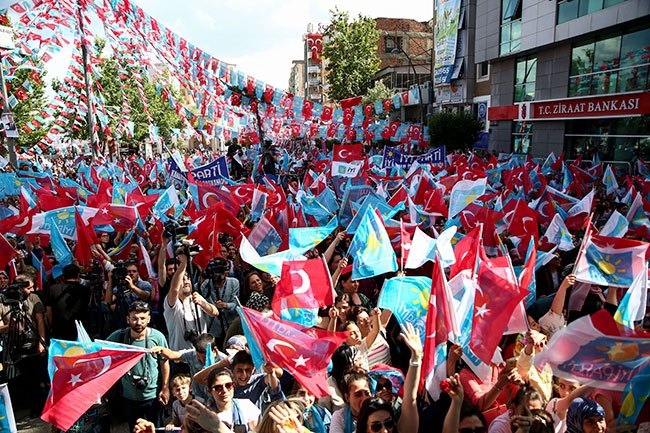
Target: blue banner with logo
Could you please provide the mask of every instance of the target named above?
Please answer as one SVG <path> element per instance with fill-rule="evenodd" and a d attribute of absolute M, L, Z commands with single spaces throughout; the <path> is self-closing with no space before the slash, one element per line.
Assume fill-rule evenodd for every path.
<path fill-rule="evenodd" d="M 194 179 L 213 186 L 219 186 L 225 183 L 229 178 L 229 176 L 226 158 L 223 156 L 207 164 L 191 170 Z"/>
<path fill-rule="evenodd" d="M 431 150 L 425 154 L 419 155 L 411 155 L 398 151 L 395 147 L 385 146 L 382 167 L 383 168 L 391 168 L 395 166 L 399 166 L 407 170 L 416 161 L 420 164 L 439 164 L 444 163 L 445 157 L 445 146 L 441 146 Z"/>

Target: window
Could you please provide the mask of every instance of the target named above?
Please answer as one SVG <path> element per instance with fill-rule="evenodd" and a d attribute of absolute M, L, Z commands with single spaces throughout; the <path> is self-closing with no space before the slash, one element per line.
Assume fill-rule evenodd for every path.
<path fill-rule="evenodd" d="M 621 3 L 626 0 L 560 0 L 558 3 L 558 10 L 557 23 L 560 24 L 595 12 L 615 5 Z"/>
<path fill-rule="evenodd" d="M 396 36 L 385 36 L 384 39 L 384 53 L 392 53 L 394 49 L 402 49 L 402 37 Z"/>
<path fill-rule="evenodd" d="M 535 97 L 536 65 L 536 57 L 532 56 L 517 59 L 516 68 L 514 102 L 534 101 Z"/>
<path fill-rule="evenodd" d="M 484 81 L 489 79 L 489 64 L 486 60 L 486 62 L 482 62 L 478 64 L 477 65 L 477 81 Z"/>
<path fill-rule="evenodd" d="M 519 50 L 520 46 L 521 28 L 521 15 L 522 11 L 521 0 L 501 0 L 502 6 L 501 31 L 500 55 L 505 55 Z"/>
<path fill-rule="evenodd" d="M 647 43 L 650 38 L 650 27 L 620 35 L 617 35 L 588 42 L 574 47 L 572 51 L 571 70 L 569 80 L 569 96 L 579 96 L 596 95 L 649 89 L 648 80 L 650 61 L 650 48 Z"/>

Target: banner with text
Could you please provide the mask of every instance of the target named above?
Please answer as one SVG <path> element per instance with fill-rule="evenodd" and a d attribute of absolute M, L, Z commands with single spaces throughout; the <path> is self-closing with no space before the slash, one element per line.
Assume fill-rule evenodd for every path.
<path fill-rule="evenodd" d="M 416 161 L 421 164 L 439 164 L 444 163 L 445 153 L 445 146 L 441 146 L 431 150 L 425 154 L 419 155 L 411 155 L 398 151 L 395 147 L 386 146 L 384 149 L 382 168 L 391 168 L 396 165 L 401 167 L 407 169 Z"/>
<path fill-rule="evenodd" d="M 224 185 L 229 177 L 226 158 L 223 156 L 208 164 L 192 169 L 191 172 L 195 180 L 203 182 L 210 185 L 217 186 Z"/>
<path fill-rule="evenodd" d="M 434 38 L 435 42 L 434 86 L 450 86 L 454 67 L 457 44 L 460 13 L 460 0 L 437 1 L 436 12 L 436 20 L 434 32 Z"/>

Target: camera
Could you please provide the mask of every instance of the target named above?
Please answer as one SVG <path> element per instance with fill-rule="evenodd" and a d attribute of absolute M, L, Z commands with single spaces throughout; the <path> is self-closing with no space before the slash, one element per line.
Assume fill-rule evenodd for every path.
<path fill-rule="evenodd" d="M 139 390 L 144 390 L 148 385 L 149 378 L 148 377 L 132 375 L 131 380 L 133 385 Z"/>
<path fill-rule="evenodd" d="M 173 239 L 181 238 L 187 236 L 189 233 L 189 224 L 191 223 L 191 219 L 187 217 L 182 217 L 177 220 L 173 219 L 170 219 L 164 223 L 163 228 L 163 234 L 167 237 Z"/>
<path fill-rule="evenodd" d="M 217 283 L 221 283 L 225 278 L 227 273 L 230 269 L 229 263 L 223 258 L 219 257 L 211 260 L 208 264 L 205 269 L 205 273 L 208 278 L 213 279 Z"/>
<path fill-rule="evenodd" d="M 183 254 L 189 256 L 195 256 L 201 252 L 203 247 L 194 244 L 194 240 L 190 239 L 183 239 L 175 244 L 174 247 L 178 255 L 179 254 Z"/>
<path fill-rule="evenodd" d="M 184 335 L 185 342 L 186 341 L 190 343 L 193 343 L 199 335 L 197 331 L 193 329 L 189 330 L 185 330 Z"/>
<path fill-rule="evenodd" d="M 8 285 L 2 293 L 0 293 L 0 304 L 9 305 L 18 305 L 26 299 L 24 289 L 30 286 L 30 283 L 27 281 L 16 281 L 9 285 Z"/>
<path fill-rule="evenodd" d="M 85 280 L 92 283 L 99 281 L 103 281 L 104 276 L 104 272 L 103 268 L 99 262 L 93 259 L 90 264 L 85 273 L 80 274 L 80 277 Z"/>
<path fill-rule="evenodd" d="M 118 290 L 118 294 L 124 297 L 128 297 L 131 293 L 131 290 L 126 278 L 128 274 L 127 269 L 127 265 L 137 264 L 137 261 L 128 260 L 126 261 L 122 260 L 118 260 L 115 264 L 113 271 L 113 279 L 115 286 Z"/>

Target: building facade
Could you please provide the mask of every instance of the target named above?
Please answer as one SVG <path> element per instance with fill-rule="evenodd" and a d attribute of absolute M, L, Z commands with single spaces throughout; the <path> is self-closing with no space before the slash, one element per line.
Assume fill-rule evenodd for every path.
<path fill-rule="evenodd" d="M 630 161 L 637 157 L 650 158 L 650 0 L 482 0 L 475 3 L 475 25 L 474 54 L 477 67 L 488 64 L 490 87 L 488 117 L 490 135 L 489 147 L 498 151 L 529 153 L 538 156 L 566 152 L 569 160 L 578 157 L 591 158 L 597 153 L 601 160 Z"/>

